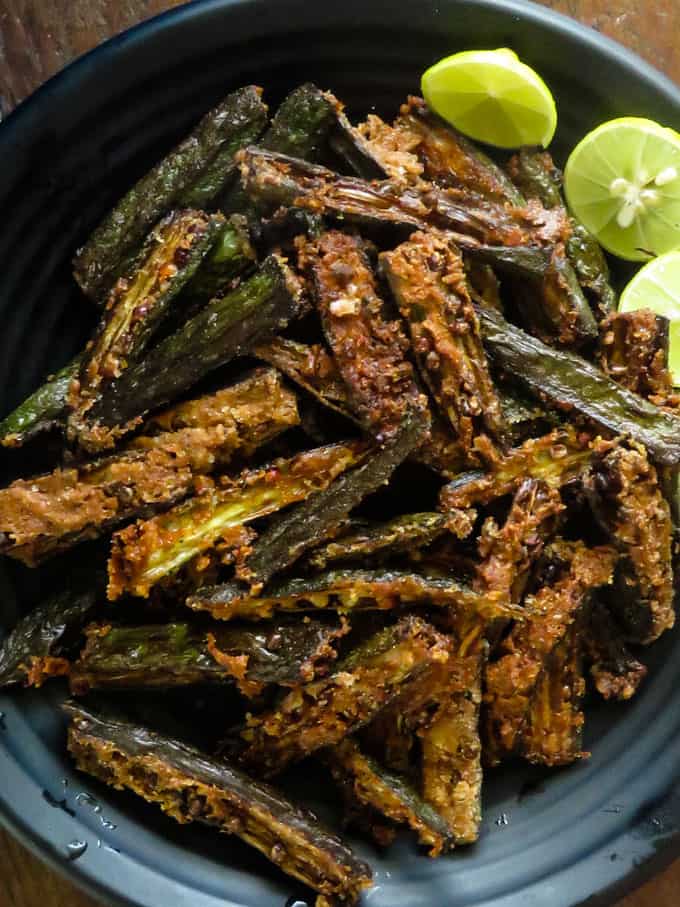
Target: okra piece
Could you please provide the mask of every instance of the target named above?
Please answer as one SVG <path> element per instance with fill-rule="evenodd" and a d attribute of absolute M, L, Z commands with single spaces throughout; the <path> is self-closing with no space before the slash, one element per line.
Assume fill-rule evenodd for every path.
<path fill-rule="evenodd" d="M 108 384 L 101 397 L 90 411 L 90 420 L 111 443 L 137 426 L 141 416 L 181 394 L 214 369 L 249 351 L 284 326 L 300 312 L 301 292 L 298 282 L 283 260 L 272 254 L 252 276 L 224 297 L 216 297 L 202 310 L 148 353 L 142 360 L 125 370 L 120 378 Z"/>
<path fill-rule="evenodd" d="M 461 190 L 474 198 L 486 200 L 492 204 L 508 205 L 520 209 L 527 207 L 524 198 L 503 171 L 468 141 L 430 111 L 422 99 L 411 97 L 401 109 L 401 114 L 391 131 L 384 123 L 375 136 L 375 146 L 394 144 L 400 135 L 410 151 L 410 155 L 420 162 L 423 176 L 436 184 Z M 542 339 L 555 336 L 562 345 L 577 346 L 597 337 L 597 326 L 577 280 L 562 248 L 558 247 L 552 252 L 550 264 L 540 268 L 532 287 L 523 286 L 517 295 L 518 303 L 524 311 L 530 300 L 535 297 L 527 316 L 527 323 L 534 329 L 543 326 Z M 556 207 L 542 198 L 541 202 L 548 208 Z M 534 192 L 528 197 L 537 198 Z"/>
<path fill-rule="evenodd" d="M 346 844 L 324 828 L 311 813 L 292 803 L 273 787 L 250 778 L 224 759 L 215 759 L 184 743 L 118 717 L 92 711 L 82 703 L 70 701 L 63 706 L 70 718 L 68 748 L 80 770 L 119 790 L 128 789 L 156 805 L 182 825 L 195 821 L 215 827 L 223 833 L 234 834 L 264 854 L 283 871 L 337 902 L 354 906 L 362 890 L 371 885 L 371 869 L 356 857 Z"/>
<path fill-rule="evenodd" d="M 515 306 L 528 331 L 546 343 L 566 348 L 580 348 L 595 341 L 598 336 L 598 327 L 588 302 L 585 297 L 565 250 L 564 244 L 559 243 L 552 250 L 548 266 L 540 277 L 513 281 Z"/>
<path fill-rule="evenodd" d="M 267 343 L 256 347 L 253 351 L 254 355 L 275 367 L 327 407 L 355 422 L 356 418 L 348 399 L 348 392 L 331 354 L 320 344 L 306 345 L 283 337 L 275 337 Z"/>
<path fill-rule="evenodd" d="M 295 686 L 326 674 L 338 654 L 333 644 L 350 630 L 348 623 L 336 619 L 324 621 L 278 621 L 255 628 L 210 623 L 198 625 L 179 623 L 139 626 L 91 625 L 86 632 L 86 645 L 70 672 L 71 693 L 84 695 L 91 690 L 169 688 L 193 685 L 235 682 L 246 696 L 258 695 L 268 685 Z"/>
<path fill-rule="evenodd" d="M 293 90 L 283 101 L 258 145 L 264 149 L 304 159 L 315 160 L 325 146 L 330 133 L 336 126 L 341 108 L 340 102 L 329 92 L 324 92 L 312 83 L 306 83 Z M 237 182 L 231 186 L 221 204 L 224 211 L 243 211 L 251 222 L 258 219 L 258 212 L 249 200 L 241 185 Z"/>
<path fill-rule="evenodd" d="M 233 214 L 218 230 L 214 244 L 184 289 L 183 297 L 194 304 L 203 303 L 228 289 L 234 280 L 255 268 L 257 261 L 257 255 L 251 243 L 246 220 L 241 215 Z"/>
<path fill-rule="evenodd" d="M 364 725 L 397 694 L 401 686 L 430 664 L 447 660 L 446 639 L 432 627 L 420 619 L 411 616 L 379 632 L 339 661 L 335 670 L 330 676 L 290 691 L 273 709 L 248 718 L 242 737 L 246 745 L 239 757 L 245 766 L 267 777 L 280 773 L 288 765 L 322 748 L 336 745 L 346 736 Z"/>
<path fill-rule="evenodd" d="M 502 442 L 505 430 L 500 403 L 490 376 L 479 330 L 479 325 L 467 288 L 462 258 L 445 236 L 432 233 L 417 233 L 396 249 L 381 255 L 381 262 L 400 310 L 409 327 L 412 343 L 423 376 L 441 411 L 445 414 L 471 460 L 475 458 L 474 449 L 476 437 L 484 433 L 497 442 Z"/>
<path fill-rule="evenodd" d="M 38 436 L 62 425 L 66 414 L 68 393 L 73 379 L 79 371 L 81 362 L 80 354 L 47 380 L 0 423 L 0 444 L 5 447 L 19 447 Z"/>
<path fill-rule="evenodd" d="M 525 479 L 514 496 L 510 510 L 501 528 L 489 517 L 483 525 L 478 544 L 480 559 L 476 572 L 475 589 L 481 593 L 496 593 L 504 600 L 518 604 L 522 598 L 531 567 L 540 555 L 545 541 L 555 532 L 561 514 L 564 509 L 559 491 L 538 480 Z"/>
<path fill-rule="evenodd" d="M 209 216 L 199 211 L 174 211 L 155 227 L 146 242 L 139 265 L 129 277 L 119 279 L 111 291 L 94 337 L 87 345 L 77 378 L 72 382 L 69 393 L 68 435 L 91 453 L 99 451 L 97 426 L 90 426 L 89 411 L 101 397 L 102 392 L 108 383 L 120 377 L 128 365 L 141 357 L 159 325 L 167 315 L 179 293 L 194 274 L 216 239 L 217 233 L 224 222 L 222 215 Z"/>
<path fill-rule="evenodd" d="M 430 848 L 428 856 L 437 857 L 452 845 L 451 833 L 445 821 L 403 778 L 386 770 L 374 759 L 362 752 L 354 738 L 347 738 L 324 753 L 325 760 L 329 766 L 334 779 L 342 791 L 350 810 L 358 803 L 362 809 L 367 809 L 387 818 L 390 822 L 407 825 L 418 834 L 419 843 Z"/>
<path fill-rule="evenodd" d="M 625 643 L 623 630 L 608 607 L 603 602 L 595 602 L 589 617 L 587 626 L 583 636 L 584 646 L 590 666 L 589 671 L 595 687 L 603 698 L 625 701 L 633 697 L 647 674 L 647 668 L 634 657 Z"/>
<path fill-rule="evenodd" d="M 291 612 L 300 613 L 329 609 L 341 614 L 369 610 L 390 610 L 409 605 L 425 605 L 445 608 L 454 607 L 487 619 L 506 618 L 522 619 L 526 612 L 496 597 L 478 594 L 465 584 L 453 578 L 420 574 L 414 571 L 346 569 L 325 572 L 311 577 L 301 577 L 272 584 L 260 597 L 245 593 L 242 585 L 232 582 L 200 589 L 187 599 L 187 605 L 195 611 L 206 611 L 216 618 L 226 620 L 238 618 L 249 620 L 267 619 L 276 613 Z"/>
<path fill-rule="evenodd" d="M 497 388 L 500 403 L 504 421 L 507 427 L 507 434 L 514 445 L 519 445 L 533 437 L 537 437 L 543 434 L 551 427 L 557 424 L 559 418 L 555 412 L 549 412 L 534 400 L 527 398 L 514 388 L 504 385 Z"/>
<path fill-rule="evenodd" d="M 532 147 L 524 147 L 508 161 L 507 169 L 513 185 L 527 198 L 536 198 L 549 209 L 564 205 L 562 190 L 563 177 L 549 153 Z"/>
<path fill-rule="evenodd" d="M 579 433 L 570 425 L 564 425 L 539 438 L 533 438 L 492 463 L 487 472 L 466 472 L 459 475 L 443 488 L 440 494 L 440 509 L 466 509 L 472 506 L 489 504 L 496 499 L 515 492 L 525 479 L 542 481 L 552 488 L 558 489 L 584 474 L 592 458 L 589 435 Z"/>
<path fill-rule="evenodd" d="M 662 465 L 677 465 L 680 461 L 680 420 L 655 406 L 640 396 L 619 385 L 593 365 L 570 351 L 553 349 L 504 320 L 499 313 L 481 307 L 477 309 L 485 347 L 493 362 L 505 372 L 514 376 L 518 383 L 533 394 L 560 409 L 586 418 L 600 428 L 618 434 L 627 435 L 647 448 L 651 457 Z"/>
<path fill-rule="evenodd" d="M 567 241 L 567 254 L 581 286 L 591 299 L 600 319 L 615 311 L 617 305 L 617 295 L 610 283 L 609 270 L 605 256 L 598 242 L 581 223 L 571 217 L 571 235 Z M 524 148 L 511 159 L 508 169 L 512 180 L 527 198 L 536 198 L 547 208 L 565 207 L 562 195 L 562 174 L 555 165 L 549 153 L 529 148 Z"/>
<path fill-rule="evenodd" d="M 621 577 L 630 584 L 629 595 L 617 596 L 620 617 L 630 640 L 648 645 L 673 626 L 675 621 L 672 558 L 672 524 L 669 506 L 660 487 L 656 470 L 649 461 L 644 450 L 600 441 L 596 445 L 594 458 L 586 486 L 594 513 L 610 536 L 611 542 L 622 554 Z"/>
<path fill-rule="evenodd" d="M 450 530 L 460 537 L 467 537 L 472 530 L 473 522 L 472 516 L 464 512 L 457 513 L 456 518 L 452 523 L 445 514 L 425 512 L 405 515 L 383 523 L 369 524 L 329 542 L 317 549 L 311 551 L 305 560 L 305 565 L 316 570 L 325 570 L 329 565 L 352 560 L 375 560 L 376 555 L 381 558 L 389 558 L 396 554 L 416 551 L 427 546 Z"/>
<path fill-rule="evenodd" d="M 0 491 L 0 551 L 32 565 L 87 538 L 94 538 L 130 518 L 152 513 L 175 503 L 194 491 L 196 480 L 227 464 L 232 457 L 241 452 L 248 455 L 287 428 L 299 423 L 295 396 L 282 385 L 280 376 L 272 370 L 260 370 L 230 387 L 184 404 L 158 417 L 157 424 L 168 429 L 138 438 L 126 449 L 107 457 L 29 479 L 20 479 Z"/>
<path fill-rule="evenodd" d="M 451 611 L 449 619 L 443 621 L 448 633 L 449 658 L 447 662 L 434 664 L 402 688 L 398 696 L 360 733 L 366 745 L 392 768 L 413 778 L 425 800 L 445 818 L 456 844 L 470 843 L 477 839 L 481 817 L 481 750 L 478 725 L 481 694 L 481 672 L 487 656 L 488 647 L 484 637 L 485 621 L 474 615 Z M 414 755 L 418 752 L 418 765 L 414 765 Z"/>
<path fill-rule="evenodd" d="M 359 442 L 345 444 L 337 444 L 300 453 L 288 459 L 280 459 L 257 469 L 246 469 L 233 478 L 223 478 L 204 492 L 149 520 L 140 521 L 121 530 L 113 536 L 109 566 L 109 599 L 114 600 L 127 592 L 146 598 L 153 587 L 169 578 L 191 562 L 215 552 L 219 548 L 241 540 L 241 531 L 246 524 L 293 504 L 326 487 L 345 470 L 359 463 L 365 455 L 366 447 Z"/>
<path fill-rule="evenodd" d="M 538 203 L 518 210 L 473 198 L 468 194 L 424 184 L 420 186 L 408 186 L 399 181 L 370 182 L 354 177 L 341 176 L 328 169 L 294 158 L 270 152 L 252 146 L 239 153 L 242 183 L 252 199 L 272 208 L 295 206 L 354 223 L 422 230 L 434 227 L 450 231 L 454 240 L 465 249 L 483 244 L 490 246 L 551 246 L 568 236 L 568 223 L 565 212 L 544 210 Z"/>
<path fill-rule="evenodd" d="M 240 148 L 256 140 L 266 124 L 267 108 L 260 99 L 261 89 L 249 86 L 233 93 L 203 118 L 191 134 L 161 161 L 133 187 L 102 221 L 85 245 L 77 252 L 74 261 L 74 275 L 85 293 L 94 300 L 101 300 L 134 259 L 145 236 L 154 224 L 174 207 L 203 207 L 212 205 L 214 198 L 208 198 L 206 188 L 211 181 L 218 193 L 235 174 L 233 155 Z"/>
<path fill-rule="evenodd" d="M 500 657 L 486 668 L 484 704 L 487 744 L 486 757 L 489 764 L 496 764 L 519 749 L 530 712 L 530 708 L 548 660 L 597 589 L 612 583 L 617 554 L 613 549 L 603 547 L 590 549 L 579 542 L 560 545 L 568 560 L 566 568 L 551 585 L 546 585 L 526 601 L 534 614 L 525 622 L 516 625 L 500 645 Z"/>
<path fill-rule="evenodd" d="M 421 413 L 407 414 L 402 426 L 386 443 L 368 456 L 362 464 L 338 477 L 325 489 L 316 493 L 288 512 L 278 516 L 256 542 L 238 577 L 250 582 L 252 591 L 256 593 L 279 572 L 291 565 L 308 550 L 324 541 L 333 534 L 362 500 L 388 482 L 396 467 L 420 445 L 426 433 L 426 426 Z"/>
<path fill-rule="evenodd" d="M 316 344 L 308 346 L 286 338 L 277 337 L 253 350 L 255 355 L 277 368 L 298 385 L 309 393 L 325 406 L 337 412 L 351 421 L 359 423 L 359 417 L 353 410 L 347 387 L 343 381 L 333 357 L 323 346 Z M 451 478 L 465 466 L 465 460 L 462 445 L 454 436 L 449 426 L 435 413 L 431 413 L 432 422 L 429 434 L 418 449 L 409 458 L 425 465 L 446 478 Z"/>
<path fill-rule="evenodd" d="M 22 618 L 0 645 L 0 689 L 17 684 L 40 687 L 49 677 L 65 675 L 70 671 L 70 657 L 77 646 L 86 624 L 97 606 L 104 600 L 105 589 L 104 574 L 90 570 L 84 570 L 70 577 L 68 586 L 57 592 Z"/>
<path fill-rule="evenodd" d="M 673 393 L 672 381 L 668 370 L 669 324 L 667 319 L 654 313 L 650 310 L 642 309 L 633 312 L 612 314 L 602 321 L 601 328 L 598 361 L 605 374 L 622 386 L 655 402 L 664 401 Z"/>
<path fill-rule="evenodd" d="M 478 838 L 482 815 L 481 798 L 482 779 L 481 746 L 479 731 L 480 708 L 482 697 L 482 667 L 485 660 L 485 654 L 482 648 L 468 658 L 472 665 L 469 673 L 473 675 L 465 692 L 443 697 L 432 721 L 418 731 L 421 745 L 422 796 L 445 820 L 457 845 L 474 843 Z"/>
<path fill-rule="evenodd" d="M 398 121 L 392 127 L 375 114 L 370 114 L 365 121 L 349 132 L 346 137 L 356 151 L 376 164 L 381 172 L 365 176 L 360 161 L 359 166 L 354 168 L 356 174 L 365 178 L 381 180 L 387 178 L 417 185 L 422 179 L 424 167 L 415 152 L 419 142 L 419 136 Z"/>
<path fill-rule="evenodd" d="M 470 295 L 473 301 L 480 305 L 485 305 L 503 312 L 503 302 L 501 296 L 501 284 L 494 270 L 491 265 L 468 255 L 464 260 L 466 280 Z"/>
<path fill-rule="evenodd" d="M 581 735 L 584 719 L 580 704 L 585 692 L 585 682 L 582 671 L 581 644 L 577 627 L 572 625 L 547 659 L 527 715 L 526 725 L 521 736 L 520 750 L 525 759 L 532 763 L 552 767 L 568 765 L 588 755 L 581 750 Z"/>
<path fill-rule="evenodd" d="M 343 112 L 339 110 L 336 122 L 329 135 L 328 143 L 333 152 L 346 163 L 357 176 L 367 180 L 384 180 L 388 175 L 387 167 L 391 161 L 385 159 L 385 155 L 380 153 L 381 149 L 376 149 L 370 140 L 370 135 L 366 134 L 363 124 L 358 127 L 353 126 Z M 393 166 L 399 166 L 398 162 L 392 159 Z"/>
<path fill-rule="evenodd" d="M 305 83 L 294 90 L 284 99 L 263 138 L 261 144 L 264 149 L 295 157 L 312 160 L 316 159 L 324 146 L 331 128 L 336 124 L 342 105 L 331 93 L 322 91 L 312 83 Z"/>
<path fill-rule="evenodd" d="M 394 129 L 411 135 L 415 140 L 413 152 L 421 163 L 424 178 L 440 185 L 461 189 L 491 201 L 511 204 L 518 207 L 524 206 L 524 199 L 507 175 L 486 155 L 477 148 L 468 140 L 430 110 L 423 99 L 409 95 L 408 102 L 401 106 L 400 115 L 394 125 Z"/>
<path fill-rule="evenodd" d="M 376 280 L 370 265 L 363 242 L 360 238 L 335 231 L 325 232 L 317 241 L 306 243 L 300 257 L 300 264 L 310 277 L 324 332 L 338 370 L 346 385 L 352 406 L 366 430 L 381 441 L 394 435 L 409 412 L 418 410 L 425 415 L 428 401 L 415 385 L 413 367 L 406 357 L 408 341 L 400 322 L 388 317 L 384 303 L 377 294 Z"/>

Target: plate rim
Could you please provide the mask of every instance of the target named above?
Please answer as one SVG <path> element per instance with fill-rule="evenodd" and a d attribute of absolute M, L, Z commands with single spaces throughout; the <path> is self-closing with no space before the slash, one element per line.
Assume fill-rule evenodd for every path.
<path fill-rule="evenodd" d="M 90 67 L 100 65 L 102 60 L 114 61 L 117 55 L 164 29 L 232 7 L 266 7 L 271 0 L 194 0 L 145 20 L 112 37 L 69 63 L 18 104 L 0 123 L 0 144 L 16 140 L 53 94 L 68 90 L 72 83 L 77 85 Z M 77 861 L 65 862 L 53 844 L 54 835 L 40 829 L 58 826 L 68 829 L 68 815 L 52 808 L 42 796 L 33 778 L 15 764 L 15 770 L 23 774 L 22 783 L 37 788 L 30 807 L 20 815 L 0 789 L 0 824 L 40 860 L 92 896 L 118 907 L 137 907 L 141 902 L 127 898 L 119 884 L 107 884 Z M 680 110 L 680 86 L 650 63 L 625 46 L 576 20 L 530 0 L 440 0 L 441 7 L 455 5 L 486 8 L 512 14 L 519 20 L 529 20 L 576 40 L 629 69 L 635 70 L 636 76 L 648 83 Z M 661 871 L 680 855 L 680 770 L 668 790 L 654 805 L 657 810 L 671 809 L 678 812 L 678 827 L 665 838 L 652 856 L 615 876 L 607 886 L 572 907 L 606 907 L 625 894 L 631 892 Z M 607 846 L 617 846 L 643 829 L 649 820 L 647 810 L 642 810 L 637 820 Z M 216 907 L 218 901 L 207 893 L 190 891 L 193 907 Z M 2 742 L 2 727 L 0 727 L 0 766 L 8 767 L 13 758 Z M 152 877 L 161 875 L 154 868 L 135 862 L 130 868 Z M 220 907 L 244 907 L 220 897 Z"/>

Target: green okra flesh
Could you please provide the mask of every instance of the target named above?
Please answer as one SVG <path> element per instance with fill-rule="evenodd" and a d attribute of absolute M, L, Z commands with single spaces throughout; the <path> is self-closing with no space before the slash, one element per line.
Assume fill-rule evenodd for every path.
<path fill-rule="evenodd" d="M 496 597 L 478 593 L 459 580 L 395 569 L 337 569 L 306 577 L 298 577 L 271 585 L 260 596 L 249 594 L 240 583 L 231 582 L 198 590 L 187 599 L 187 605 L 195 611 L 206 611 L 216 618 L 226 620 L 236 619 L 261 620 L 280 612 L 302 613 L 328 609 L 341 614 L 369 610 L 390 610 L 413 605 L 454 608 L 490 619 L 513 617 L 522 620 L 524 611 Z"/>
<path fill-rule="evenodd" d="M 260 588 L 276 574 L 293 563 L 310 548 L 328 538 L 364 498 L 388 482 L 395 469 L 421 443 L 426 432 L 422 414 L 418 413 L 406 417 L 402 426 L 392 438 L 370 455 L 361 465 L 337 478 L 325 489 L 313 495 L 294 509 L 275 520 L 256 542 L 241 574 L 241 578 L 248 580 L 253 588 Z"/>
<path fill-rule="evenodd" d="M 281 328 L 299 313 L 301 301 L 300 288 L 284 261 L 276 255 L 270 255 L 255 273 L 227 295 L 213 299 L 207 306 L 147 354 L 145 358 L 126 370 L 118 380 L 110 383 L 100 399 L 90 411 L 91 419 L 99 423 L 114 438 L 132 429 L 142 415 L 174 398 L 212 370 L 247 352 Z"/>
<path fill-rule="evenodd" d="M 404 515 L 387 522 L 367 525 L 329 542 L 317 549 L 310 552 L 304 561 L 306 565 L 316 570 L 324 570 L 330 565 L 339 562 L 357 560 L 375 560 L 376 555 L 382 558 L 389 558 L 399 553 L 414 551 L 427 546 L 448 531 L 448 519 L 445 514 L 424 512 Z"/>
<path fill-rule="evenodd" d="M 49 378 L 14 410 L 5 417 L 0 424 L 0 445 L 7 447 L 19 447 L 43 433 L 62 426 L 66 415 L 69 390 L 73 379 L 79 372 L 83 354 L 79 354 L 69 363 Z"/>
<path fill-rule="evenodd" d="M 120 377 L 130 363 L 139 360 L 157 329 L 170 310 L 177 296 L 195 273 L 215 241 L 224 220 L 221 215 L 207 216 L 203 212 L 188 210 L 173 212 L 157 225 L 151 233 L 144 247 L 139 264 L 128 278 L 120 278 L 112 290 L 92 341 L 87 345 L 79 373 L 70 390 L 68 428 L 69 434 L 91 453 L 110 445 L 104 436 L 102 446 L 96 425 L 91 427 L 88 412 L 100 398 L 108 383 Z"/>
<path fill-rule="evenodd" d="M 243 528 L 255 520 L 272 514 L 326 487 L 345 470 L 360 463 L 365 457 L 366 445 L 355 443 L 330 445 L 301 453 L 288 459 L 281 459 L 257 469 L 248 469 L 232 479 L 222 479 L 216 486 L 149 520 L 141 521 L 120 531 L 113 537 L 109 565 L 109 596 L 112 600 L 127 592 L 146 598 L 153 587 L 165 581 L 191 562 L 211 554 L 224 556 L 223 546 L 234 544 L 237 548 L 242 544 Z"/>
<path fill-rule="evenodd" d="M 217 182 L 231 179 L 234 173 L 233 156 L 238 149 L 255 141 L 266 124 L 267 110 L 260 97 L 260 89 L 248 86 L 229 95 L 224 101 L 205 116 L 190 135 L 164 158 L 129 191 L 96 228 L 87 242 L 76 254 L 74 261 L 74 276 L 86 294 L 96 301 L 102 301 L 106 292 L 125 271 L 137 254 L 143 238 L 152 226 L 174 206 L 191 207 L 192 187 L 199 185 L 219 156 Z M 208 201 L 206 193 L 202 191 L 201 204 Z"/>
<path fill-rule="evenodd" d="M 601 429 L 628 436 L 646 446 L 652 458 L 663 465 L 677 465 L 680 461 L 680 419 L 663 411 L 635 393 L 618 385 L 592 364 L 575 354 L 565 350 L 555 350 L 506 321 L 499 313 L 480 307 L 478 311 L 484 344 L 492 360 L 507 374 L 512 374 L 520 385 L 559 409 L 573 412 L 591 421 Z"/>
<path fill-rule="evenodd" d="M 257 694 L 267 684 L 293 686 L 324 674 L 337 656 L 333 643 L 347 632 L 349 626 L 336 619 L 332 621 L 277 621 L 253 627 L 212 623 L 193 625 L 182 623 L 134 626 L 92 625 L 87 631 L 87 644 L 70 670 L 71 691 L 78 696 L 92 690 L 170 688 L 201 684 L 235 682 L 246 695 Z"/>
<path fill-rule="evenodd" d="M 21 683 L 28 685 L 39 686 L 51 676 L 67 673 L 70 665 L 64 658 L 71 654 L 95 608 L 104 601 L 104 574 L 87 569 L 70 577 L 69 585 L 38 606 L 21 619 L 0 645 L 0 688 Z"/>

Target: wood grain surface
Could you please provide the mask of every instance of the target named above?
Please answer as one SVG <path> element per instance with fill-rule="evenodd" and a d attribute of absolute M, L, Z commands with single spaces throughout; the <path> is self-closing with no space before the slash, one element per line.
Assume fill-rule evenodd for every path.
<path fill-rule="evenodd" d="M 6 114 L 42 82 L 74 58 L 103 40 L 144 19 L 182 4 L 183 0 L 0 0 L 0 113 Z M 544 5 L 573 17 L 620 41 L 680 82 L 680 0 L 542 0 Z M 0 830 L 0 907 L 96 907 L 95 902 L 47 868 L 7 834 Z M 624 899 L 617 907 L 680 907 L 680 864 L 679 860 L 658 877 Z"/>

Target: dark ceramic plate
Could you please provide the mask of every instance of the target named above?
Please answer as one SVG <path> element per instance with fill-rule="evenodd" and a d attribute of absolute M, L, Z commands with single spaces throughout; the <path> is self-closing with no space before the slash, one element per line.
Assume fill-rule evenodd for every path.
<path fill-rule="evenodd" d="M 667 123 L 680 122 L 680 92 L 661 75 L 622 48 L 564 18 L 520 0 L 321 0 L 216 0 L 187 6 L 128 32 L 77 62 L 42 88 L 0 127 L 0 324 L 0 412 L 10 409 L 48 372 L 73 355 L 92 326 L 93 313 L 78 294 L 68 269 L 71 253 L 113 201 L 220 96 L 251 80 L 264 86 L 271 103 L 308 78 L 334 90 L 358 117 L 374 107 L 389 114 L 418 83 L 422 69 L 446 53 L 473 47 L 511 46 L 544 76 L 556 96 L 559 112 L 558 157 L 597 122 L 623 114 L 646 115 Z M 607 904 L 670 859 L 680 840 L 680 650 L 678 633 L 669 633 L 647 653 L 651 675 L 631 705 L 590 705 L 585 742 L 593 759 L 548 777 L 517 766 L 491 775 L 485 783 L 485 819 L 480 844 L 436 862 L 420 856 L 406 839 L 380 855 L 358 841 L 358 849 L 376 868 L 376 888 L 364 898 L 369 907 L 532 907 L 573 907 L 578 904 Z M 113 794 L 74 774 L 65 755 L 63 722 L 56 707 L 62 694 L 57 685 L 37 694 L 22 691 L 0 698 L 0 812 L 10 829 L 43 856 L 107 902 L 160 907 L 282 907 L 306 896 L 257 854 L 236 841 L 194 827 L 181 828 L 132 796 Z M 17 612 L 48 590 L 52 572 L 29 573 L 11 565 L 0 573 L 0 627 L 10 625 Z M 306 778 L 297 786 L 326 813 L 324 779 Z M 17 456 L 2 462 L 4 479 L 17 467 Z"/>

